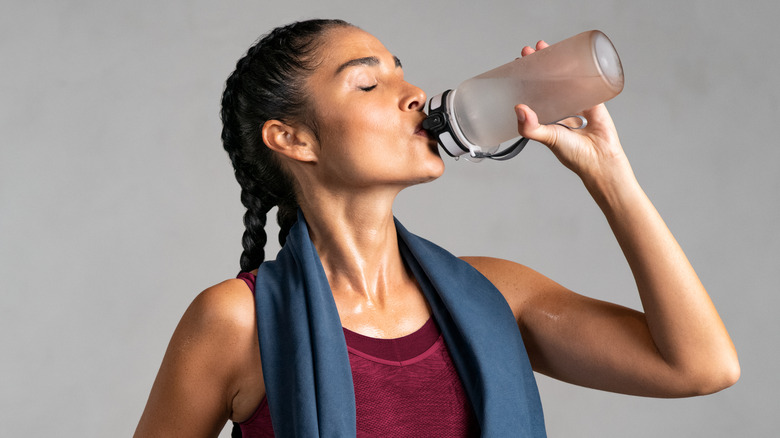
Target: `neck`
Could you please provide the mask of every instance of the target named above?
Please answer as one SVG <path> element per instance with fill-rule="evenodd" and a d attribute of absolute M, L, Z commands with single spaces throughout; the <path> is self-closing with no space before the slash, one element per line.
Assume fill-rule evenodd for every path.
<path fill-rule="evenodd" d="M 374 193 L 370 195 L 347 195 L 335 196 L 323 193 L 302 197 L 301 207 L 306 218 L 311 239 L 320 257 L 334 295 L 362 299 L 381 307 L 389 291 L 394 290 L 411 279 L 401 259 L 392 210 L 395 193 Z"/>

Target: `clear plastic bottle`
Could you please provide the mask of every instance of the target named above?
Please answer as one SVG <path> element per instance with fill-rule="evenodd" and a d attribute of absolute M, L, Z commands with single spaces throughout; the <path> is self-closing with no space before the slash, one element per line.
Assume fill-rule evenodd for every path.
<path fill-rule="evenodd" d="M 489 150 L 508 140 L 518 137 L 514 106 L 521 103 L 528 105 L 538 114 L 540 123 L 546 124 L 555 122 L 610 99 L 622 91 L 624 83 L 622 66 L 616 50 L 608 37 L 598 30 L 591 30 L 577 35 L 464 81 L 455 90 L 450 90 L 443 107 L 448 114 L 442 118 L 450 125 L 454 137 L 472 144 L 484 150 Z M 434 105 L 441 105 L 443 100 L 440 94 L 431 100 L 431 116 L 434 116 Z M 465 152 L 459 150 L 453 155 L 433 126 L 431 130 L 439 139 L 451 155 L 456 156 Z M 436 125 L 429 121 L 428 126 Z"/>

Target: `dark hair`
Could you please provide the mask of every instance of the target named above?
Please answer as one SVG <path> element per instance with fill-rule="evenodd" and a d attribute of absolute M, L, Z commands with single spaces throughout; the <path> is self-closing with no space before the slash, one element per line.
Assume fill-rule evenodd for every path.
<path fill-rule="evenodd" d="M 316 51 L 321 44 L 320 36 L 331 28 L 352 26 L 345 21 L 317 19 L 292 23 L 275 29 L 258 40 L 237 63 L 235 71 L 227 79 L 222 99 L 221 117 L 223 124 L 221 138 L 234 168 L 236 178 L 241 188 L 241 202 L 247 209 L 244 218 L 245 231 L 242 238 L 243 252 L 240 259 L 241 271 L 249 271 L 258 267 L 265 259 L 264 249 L 267 239 L 265 228 L 268 210 L 278 205 L 277 220 L 280 226 L 279 241 L 283 246 L 288 232 L 297 219 L 298 206 L 293 179 L 281 168 L 280 161 L 262 141 L 262 127 L 267 120 L 279 120 L 285 123 L 302 123 L 317 133 L 313 112 L 304 87 L 305 80 L 317 66 Z"/>

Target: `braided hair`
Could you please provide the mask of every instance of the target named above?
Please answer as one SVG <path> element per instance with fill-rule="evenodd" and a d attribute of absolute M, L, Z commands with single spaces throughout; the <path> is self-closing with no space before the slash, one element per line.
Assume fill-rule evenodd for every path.
<path fill-rule="evenodd" d="M 283 246 L 290 229 L 297 219 L 298 204 L 296 199 L 294 181 L 281 166 L 279 158 L 262 142 L 262 127 L 267 120 L 279 120 L 285 123 L 301 122 L 317 134 L 316 125 L 303 84 L 317 65 L 315 52 L 322 42 L 320 37 L 331 28 L 352 26 L 342 20 L 324 20 L 318 19 L 292 23 L 275 29 L 258 40 L 237 63 L 235 70 L 227 79 L 222 98 L 221 118 L 223 123 L 221 138 L 233 166 L 236 178 L 241 188 L 241 201 L 247 210 L 244 216 L 245 231 L 242 238 L 243 252 L 240 259 L 241 271 L 249 271 L 258 267 L 265 259 L 264 247 L 267 241 L 265 229 L 267 214 L 274 205 L 278 207 L 277 220 L 280 226 L 279 241 Z"/>

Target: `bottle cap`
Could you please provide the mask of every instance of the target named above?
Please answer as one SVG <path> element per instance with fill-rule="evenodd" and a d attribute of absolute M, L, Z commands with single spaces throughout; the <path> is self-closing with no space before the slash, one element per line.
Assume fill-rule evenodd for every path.
<path fill-rule="evenodd" d="M 462 155 L 469 153 L 468 160 L 477 162 L 485 158 L 496 160 L 506 160 L 514 157 L 521 151 L 529 140 L 522 137 L 510 146 L 497 153 L 500 144 L 487 149 L 469 142 L 463 134 L 456 120 L 449 111 L 452 104 L 456 90 L 448 90 L 430 99 L 428 116 L 423 122 L 422 127 L 437 139 L 439 143 L 447 154 L 457 159 Z"/>

